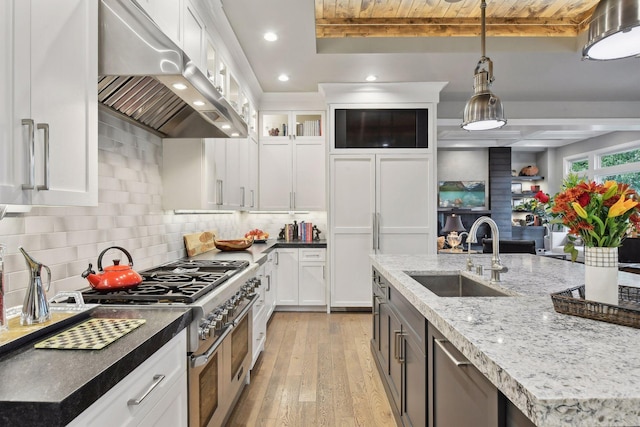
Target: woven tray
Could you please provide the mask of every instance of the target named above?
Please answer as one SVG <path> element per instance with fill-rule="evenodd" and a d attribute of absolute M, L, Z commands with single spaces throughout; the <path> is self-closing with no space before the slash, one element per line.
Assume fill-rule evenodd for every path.
<path fill-rule="evenodd" d="M 613 305 L 587 300 L 585 298 L 585 292 L 584 285 L 551 294 L 552 301 L 556 312 L 612 323 L 636 328 L 640 328 L 640 288 L 621 285 L 619 285 L 619 305 Z"/>

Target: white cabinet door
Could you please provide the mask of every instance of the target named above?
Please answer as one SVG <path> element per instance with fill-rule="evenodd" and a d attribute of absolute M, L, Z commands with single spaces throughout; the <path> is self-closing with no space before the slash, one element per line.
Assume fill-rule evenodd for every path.
<path fill-rule="evenodd" d="M 433 172 L 431 156 L 425 155 L 385 155 L 376 156 L 376 194 L 377 230 L 378 238 L 377 249 L 380 253 L 391 254 L 421 254 L 432 253 L 436 237 L 435 230 L 431 229 L 430 224 L 436 209 L 433 199 L 435 186 L 431 177 Z"/>
<path fill-rule="evenodd" d="M 180 1 L 172 0 L 138 0 L 138 2 L 154 21 L 163 32 L 178 46 L 182 48 L 182 33 L 181 29 L 182 5 Z"/>
<path fill-rule="evenodd" d="M 8 133 L 4 135 L 2 153 L 15 156 L 3 158 L 3 162 L 20 162 L 15 167 L 10 165 L 1 177 L 4 188 L 10 176 L 18 176 L 19 184 L 28 194 L 22 198 L 33 204 L 50 205 L 97 205 L 97 169 L 98 165 L 97 122 L 97 98 L 96 79 L 97 75 L 98 17 L 98 3 L 79 0 L 62 0 L 54 2 L 43 0 L 13 1 L 12 50 L 8 63 L 12 65 L 13 95 L 3 95 L 3 100 L 9 100 L 12 105 L 11 122 Z M 5 199 L 3 194 L 0 203 L 17 203 L 15 196 Z M 3 50 L 9 48 L 5 39 Z M 7 74 L 6 64 L 2 75 Z M 5 147 L 7 143 L 14 146 Z"/>
<path fill-rule="evenodd" d="M 295 209 L 320 211 L 325 210 L 325 172 L 326 168 L 325 161 L 325 146 L 323 142 L 315 143 L 302 143 L 295 139 L 293 145 L 294 151 L 293 190 L 293 205 Z"/>
<path fill-rule="evenodd" d="M 375 155 L 354 155 L 352 156 L 331 156 L 330 167 L 330 189 L 331 205 L 330 214 L 332 226 L 329 239 L 331 259 L 330 286 L 332 307 L 367 306 L 371 305 L 370 286 L 370 254 L 374 252 L 374 244 L 375 186 Z"/>
<path fill-rule="evenodd" d="M 186 353 L 187 345 L 186 328 L 156 352 L 77 417 L 69 423 L 69 427 L 82 427 L 139 426 L 159 426 L 186 427 L 188 422 Z M 140 400 L 140 404 L 130 404 L 131 400 Z"/>
<path fill-rule="evenodd" d="M 229 139 L 217 139 L 215 143 L 225 147 L 224 166 L 224 172 L 219 174 L 219 179 L 223 180 L 224 195 L 222 208 L 227 209 L 239 209 L 242 205 L 242 186 L 241 169 L 240 165 L 241 161 L 241 150 L 242 140 L 233 138 Z"/>
<path fill-rule="evenodd" d="M 370 154 L 366 155 L 331 155 L 330 168 L 331 208 L 330 213 L 331 293 L 331 307 L 367 307 L 371 305 L 370 290 L 370 253 L 387 253 L 418 254 L 435 253 L 436 246 L 434 224 L 436 210 L 434 176 L 431 156 L 420 154 Z"/>
<path fill-rule="evenodd" d="M 258 174 L 259 166 L 259 146 L 257 141 L 253 137 L 249 137 L 247 144 L 248 148 L 248 159 L 247 163 L 249 168 L 248 175 L 248 185 L 245 191 L 245 207 L 249 209 L 254 210 L 258 208 L 258 192 L 259 178 Z"/>
<path fill-rule="evenodd" d="M 194 8 L 189 1 L 186 1 L 183 17 L 184 22 L 183 41 L 183 49 L 186 54 L 197 67 L 204 73 L 206 73 L 205 48 L 205 27 L 203 22 Z"/>
<path fill-rule="evenodd" d="M 288 140 L 281 140 L 281 141 L 265 143 L 261 142 L 260 147 L 260 187 L 259 194 L 261 210 L 289 210 L 293 209 L 292 190 L 292 157 L 291 142 Z"/>
<path fill-rule="evenodd" d="M 276 250 L 276 263 L 275 267 L 277 271 L 278 281 L 276 292 L 276 301 L 277 305 L 298 305 L 298 248 L 280 248 Z"/>
<path fill-rule="evenodd" d="M 20 86 L 13 85 L 16 78 L 14 73 L 19 71 L 20 65 L 29 64 L 29 40 L 21 37 L 14 41 L 14 26 L 16 22 L 29 22 L 29 2 L 17 2 L 18 7 L 14 8 L 15 3 L 11 1 L 2 1 L 0 5 L 0 203 L 7 204 L 28 204 L 30 199 L 30 192 L 22 191 L 22 184 L 27 182 L 27 134 L 26 127 L 22 126 L 20 116 L 14 105 L 15 100 L 19 102 L 25 98 L 29 98 L 30 85 L 24 84 Z M 17 41 L 21 41 L 21 45 L 16 45 Z"/>
<path fill-rule="evenodd" d="M 325 262 L 320 262 L 300 261 L 299 266 L 299 305 L 303 306 L 306 305 L 326 305 L 325 269 Z"/>
<path fill-rule="evenodd" d="M 265 300 L 267 311 L 267 321 L 270 318 L 275 308 L 277 301 L 276 295 L 277 291 L 277 279 L 275 265 L 276 253 L 277 252 L 273 251 L 268 254 L 267 261 L 265 264 L 265 271 L 264 273 L 266 281 L 265 294 Z"/>

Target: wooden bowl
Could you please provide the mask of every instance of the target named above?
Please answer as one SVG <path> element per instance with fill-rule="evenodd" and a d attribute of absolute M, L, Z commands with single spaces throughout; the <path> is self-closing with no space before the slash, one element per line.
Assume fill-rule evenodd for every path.
<path fill-rule="evenodd" d="M 214 244 L 216 248 L 222 251 L 239 251 L 244 250 L 252 246 L 253 242 L 253 238 L 248 238 L 246 239 L 224 240 L 214 240 Z"/>

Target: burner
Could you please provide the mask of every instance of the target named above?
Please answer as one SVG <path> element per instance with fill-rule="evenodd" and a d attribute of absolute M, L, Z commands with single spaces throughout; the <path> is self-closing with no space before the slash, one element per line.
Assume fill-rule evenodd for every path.
<path fill-rule="evenodd" d="M 106 291 L 87 290 L 83 292 L 84 301 L 106 304 L 125 304 L 180 303 L 191 304 L 204 295 L 219 286 L 232 276 L 250 264 L 246 261 L 231 260 L 227 261 L 197 260 L 177 260 L 146 271 L 140 272 L 144 281 L 136 287 L 124 290 Z"/>

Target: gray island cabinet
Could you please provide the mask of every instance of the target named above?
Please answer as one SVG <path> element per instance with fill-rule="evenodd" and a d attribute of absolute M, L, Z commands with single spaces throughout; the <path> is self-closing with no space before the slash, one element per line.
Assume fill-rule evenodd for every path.
<path fill-rule="evenodd" d="M 466 256 L 442 254 L 438 255 L 372 255 L 373 333 L 371 348 L 398 424 L 404 426 L 516 426 L 636 426 L 640 425 L 640 330 L 557 313 L 553 309 L 550 293 L 580 285 L 584 277 L 584 265 L 527 254 L 502 254 L 503 264 L 509 268 L 498 285 L 488 283 L 488 272 L 479 280 L 487 286 L 497 288 L 508 296 L 460 297 L 439 297 L 410 276 L 436 274 L 458 274 L 477 279 L 477 275 L 464 271 Z M 640 286 L 640 276 L 621 272 L 618 279 L 619 284 Z M 474 264 L 488 266 L 491 254 L 474 254 L 472 258 Z"/>

